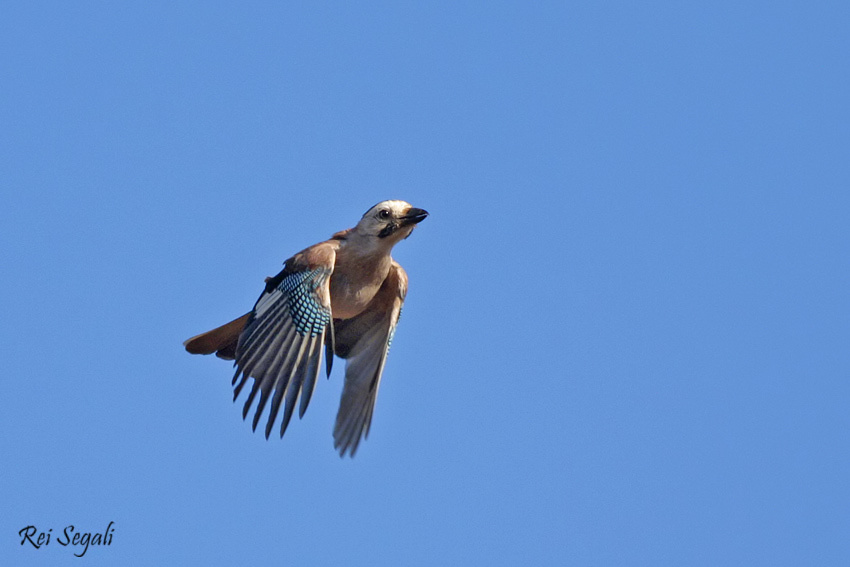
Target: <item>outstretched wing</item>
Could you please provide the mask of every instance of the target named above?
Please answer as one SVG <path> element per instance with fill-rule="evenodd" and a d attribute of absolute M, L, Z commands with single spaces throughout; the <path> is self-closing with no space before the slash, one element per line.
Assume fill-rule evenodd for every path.
<path fill-rule="evenodd" d="M 393 262 L 388 276 L 366 310 L 354 318 L 335 321 L 335 353 L 346 360 L 346 374 L 344 387 L 334 429 L 334 445 L 343 457 L 347 451 L 353 457 L 361 440 L 368 435 L 382 373 L 407 290 L 407 276 L 401 266 Z"/>
<path fill-rule="evenodd" d="M 258 393 L 260 397 L 254 415 L 253 426 L 255 430 L 265 407 L 271 398 L 271 404 L 265 434 L 268 439 L 283 401 L 284 411 L 279 434 L 283 436 L 300 395 L 299 417 L 303 417 L 308 405 L 321 368 L 322 350 L 327 346 L 328 374 L 333 350 L 333 333 L 329 282 L 335 260 L 335 245 L 329 242 L 315 245 L 298 254 L 286 262 L 283 271 L 266 281 L 266 288 L 258 300 L 239 338 L 235 353 L 234 400 L 238 397 L 249 377 L 254 379 L 253 387 L 244 405 L 243 418 L 247 417 L 251 406 Z"/>

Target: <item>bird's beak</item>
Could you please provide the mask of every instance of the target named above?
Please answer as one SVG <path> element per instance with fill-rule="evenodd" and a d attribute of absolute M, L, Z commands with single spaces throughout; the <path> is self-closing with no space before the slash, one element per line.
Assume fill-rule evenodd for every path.
<path fill-rule="evenodd" d="M 406 214 L 400 218 L 402 226 L 414 225 L 422 221 L 427 217 L 429 213 L 423 209 L 412 207 L 406 212 Z"/>

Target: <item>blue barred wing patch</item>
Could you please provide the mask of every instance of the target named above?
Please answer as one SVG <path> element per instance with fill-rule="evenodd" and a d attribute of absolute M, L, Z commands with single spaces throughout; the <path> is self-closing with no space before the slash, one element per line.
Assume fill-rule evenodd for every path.
<path fill-rule="evenodd" d="M 309 335 L 313 337 L 320 335 L 331 320 L 331 310 L 321 304 L 316 295 L 316 291 L 321 285 L 327 276 L 327 270 L 319 269 L 293 273 L 286 276 L 277 287 L 287 298 L 289 312 L 298 333 L 302 336 Z"/>
<path fill-rule="evenodd" d="M 387 353 L 389 353 L 396 330 L 398 323 L 400 320 L 402 312 L 402 308 L 400 306 L 398 315 L 394 324 L 390 326 L 389 334 L 387 342 Z"/>

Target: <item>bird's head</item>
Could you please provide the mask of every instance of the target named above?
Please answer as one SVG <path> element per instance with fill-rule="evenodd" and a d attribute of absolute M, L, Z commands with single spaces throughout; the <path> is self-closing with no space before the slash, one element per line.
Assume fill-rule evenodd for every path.
<path fill-rule="evenodd" d="M 428 211 L 413 207 L 408 202 L 397 200 L 387 200 L 379 203 L 368 210 L 363 216 L 355 229 L 358 235 L 373 238 L 382 245 L 391 246 L 410 235 L 416 224 L 428 217 Z"/>

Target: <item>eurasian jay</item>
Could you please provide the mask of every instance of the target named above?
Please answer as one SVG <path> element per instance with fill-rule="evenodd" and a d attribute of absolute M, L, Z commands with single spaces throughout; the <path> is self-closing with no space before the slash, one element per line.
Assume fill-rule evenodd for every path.
<path fill-rule="evenodd" d="M 342 456 L 355 454 L 361 439 L 368 435 L 382 373 L 407 291 L 408 279 L 404 269 L 390 256 L 393 246 L 410 235 L 416 225 L 428 216 L 428 212 L 398 200 L 388 200 L 377 204 L 366 212 L 355 227 L 334 234 L 331 239 L 314 245 L 285 260 L 283 271 L 265 281 L 265 289 L 250 312 L 222 326 L 184 341 L 185 350 L 193 354 L 215 354 L 221 358 L 235 361 L 236 372 L 232 380 L 235 402 L 249 377 L 255 380 L 243 408 L 243 420 L 259 392 L 259 399 L 252 421 L 255 431 L 266 404 L 272 399 L 265 434 L 268 439 L 281 406 L 284 401 L 280 433 L 282 438 L 300 395 L 299 418 L 304 415 L 320 372 L 324 346 L 327 374 L 329 378 L 334 354 L 346 360 L 345 382 L 333 433 L 335 447 Z"/>

